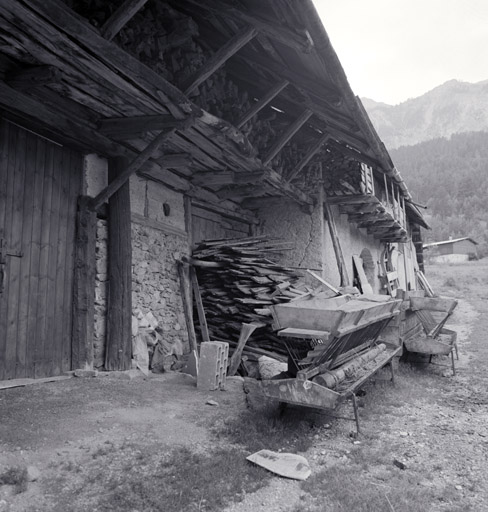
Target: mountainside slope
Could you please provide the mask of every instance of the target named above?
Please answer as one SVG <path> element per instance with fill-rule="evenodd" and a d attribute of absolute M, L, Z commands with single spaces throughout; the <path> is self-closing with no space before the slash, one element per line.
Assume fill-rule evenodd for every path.
<path fill-rule="evenodd" d="M 480 245 L 481 253 L 488 254 L 488 132 L 472 132 L 452 135 L 450 139 L 442 138 L 425 142 L 412 146 L 407 146 L 389 151 L 393 161 L 401 172 L 415 200 L 429 207 L 425 212 L 427 221 L 432 225 L 432 231 L 424 231 L 425 241 L 439 241 L 457 237 L 472 236 Z"/>
<path fill-rule="evenodd" d="M 410 145 L 440 137 L 448 137 L 456 133 L 488 130 L 488 80 L 473 84 L 455 80 L 451 80 L 416 98 L 410 99 L 398 105 L 392 106 L 365 98 L 362 101 L 379 135 L 389 150 L 406 145 Z"/>

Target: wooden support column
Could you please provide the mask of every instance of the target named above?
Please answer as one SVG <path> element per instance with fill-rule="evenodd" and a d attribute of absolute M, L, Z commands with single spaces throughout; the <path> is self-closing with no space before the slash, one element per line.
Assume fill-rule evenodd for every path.
<path fill-rule="evenodd" d="M 182 88 L 187 96 L 188 95 L 215 72 L 231 57 L 257 35 L 257 30 L 253 27 L 248 26 L 237 34 L 221 48 L 211 56 L 205 64 L 192 76 L 186 81 Z"/>
<path fill-rule="evenodd" d="M 262 161 L 264 165 L 267 165 L 281 150 L 286 144 L 299 130 L 307 121 L 313 114 L 312 110 L 306 109 L 285 131 L 277 141 L 273 145 Z"/>
<path fill-rule="evenodd" d="M 326 141 L 330 138 L 330 134 L 324 133 L 317 142 L 313 144 L 313 145 L 298 164 L 296 168 L 291 172 L 287 178 L 288 183 L 292 181 L 303 169 L 309 162 L 313 157 L 321 148 Z"/>
<path fill-rule="evenodd" d="M 289 80 L 283 80 L 278 83 L 269 91 L 246 112 L 240 119 L 235 126 L 240 129 L 246 123 L 261 110 L 267 105 L 289 84 Z"/>
<path fill-rule="evenodd" d="M 324 193 L 324 199 L 323 203 L 329 227 L 331 237 L 335 254 L 341 281 L 341 286 L 347 286 L 350 284 L 344 259 L 337 230 L 330 205 L 329 206 L 328 201 L 326 195 Z M 320 175 L 322 175 L 322 165 L 320 162 Z"/>
<path fill-rule="evenodd" d="M 127 181 L 109 198 L 108 209 L 108 284 L 107 331 L 105 365 L 105 370 L 128 370 L 131 366 L 132 342 L 131 329 L 132 307 L 132 254 L 130 197 L 129 182 Z M 124 172 L 128 165 L 128 160 L 120 156 L 110 160 L 108 169 L 109 181 L 113 182 Z"/>
<path fill-rule="evenodd" d="M 133 17 L 142 7 L 146 4 L 147 0 L 127 0 L 106 20 L 101 29 L 102 36 L 108 40 L 112 40 L 117 34 Z"/>
<path fill-rule="evenodd" d="M 320 165 L 320 172 L 318 184 L 318 203 L 320 223 L 320 230 L 321 252 L 321 266 L 322 270 L 321 274 L 323 279 L 327 278 L 325 269 L 326 255 L 326 248 L 325 231 L 326 227 L 325 222 L 324 201 L 325 199 L 323 174 L 322 165 Z"/>
<path fill-rule="evenodd" d="M 82 195 L 79 199 L 76 220 L 75 258 L 74 267 L 73 310 L 72 341 L 72 369 L 89 369 L 93 367 L 93 350 L 94 316 L 96 261 L 96 231 L 97 223 L 96 212 L 89 208 L 90 198 Z"/>

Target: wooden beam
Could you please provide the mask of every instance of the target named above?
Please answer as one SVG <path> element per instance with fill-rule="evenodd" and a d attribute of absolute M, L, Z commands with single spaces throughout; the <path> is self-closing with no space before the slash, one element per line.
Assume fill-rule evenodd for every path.
<path fill-rule="evenodd" d="M 287 176 L 286 181 L 289 182 L 296 178 L 296 177 L 310 161 L 319 151 L 322 147 L 325 142 L 331 137 L 329 133 L 324 133 L 310 148 L 292 172 Z"/>
<path fill-rule="evenodd" d="M 374 169 L 378 169 L 380 166 L 379 162 L 365 154 L 350 147 L 347 147 L 339 142 L 331 138 L 328 143 L 329 147 L 337 149 L 340 153 L 344 155 L 352 158 L 357 161 L 362 162 L 374 168 Z"/>
<path fill-rule="evenodd" d="M 374 196 L 364 195 L 359 194 L 357 195 L 352 195 L 332 196 L 327 199 L 328 203 L 332 205 L 335 204 L 343 205 L 350 204 L 356 204 L 358 205 L 372 203 L 380 203 L 379 199 Z"/>
<path fill-rule="evenodd" d="M 236 125 L 236 127 L 240 129 L 245 124 L 254 116 L 267 105 L 289 84 L 289 80 L 283 80 L 278 83 L 271 89 L 259 100 L 240 118 Z"/>
<path fill-rule="evenodd" d="M 121 186 L 125 184 L 132 174 L 139 170 L 153 155 L 167 139 L 170 136 L 175 132 L 175 128 L 171 130 L 162 132 L 152 140 L 147 147 L 128 165 L 124 171 L 119 173 L 113 181 L 93 199 L 91 207 L 96 210 L 118 190 Z"/>
<path fill-rule="evenodd" d="M 252 225 L 256 225 L 260 223 L 259 219 L 257 219 L 255 215 L 248 212 L 240 211 L 233 211 L 220 205 L 216 204 L 210 204 L 206 202 L 196 199 L 192 199 L 192 208 L 199 208 L 220 214 L 230 219 L 251 224 Z"/>
<path fill-rule="evenodd" d="M 110 196 L 108 207 L 108 285 L 107 308 L 107 325 L 105 367 L 108 371 L 131 369 L 132 339 L 131 325 L 132 313 L 132 250 L 131 227 L 130 194 L 129 184 L 127 181 Z M 109 159 L 108 172 L 109 181 L 113 182 L 128 168 L 128 159 L 121 157 Z"/>
<path fill-rule="evenodd" d="M 248 26 L 242 30 L 237 34 L 222 47 L 213 54 L 202 67 L 202 68 L 196 71 L 190 78 L 186 80 L 182 87 L 182 88 L 187 96 L 194 91 L 198 86 L 206 80 L 226 62 L 231 57 L 257 35 L 256 29 Z"/>
<path fill-rule="evenodd" d="M 96 213 L 88 207 L 91 197 L 81 196 L 78 202 L 78 209 L 76 219 L 76 228 L 73 295 L 72 319 L 72 369 L 82 368 L 89 369 L 93 367 L 93 335 L 94 331 L 95 297 L 96 255 L 96 238 L 97 220 Z"/>
<path fill-rule="evenodd" d="M 112 118 L 106 118 L 101 120 L 99 124 L 99 131 L 109 137 L 117 139 L 126 138 L 136 138 L 147 132 L 165 130 L 174 128 L 177 129 L 183 129 L 189 126 L 188 119 L 176 119 L 170 115 L 149 115 L 145 116 L 124 117 Z"/>
<path fill-rule="evenodd" d="M 264 165 L 268 165 L 272 159 L 276 156 L 287 143 L 299 130 L 308 120 L 313 114 L 312 110 L 306 109 L 285 131 L 277 141 L 273 145 L 268 152 L 262 161 Z"/>
<path fill-rule="evenodd" d="M 240 23 L 244 23 L 252 26 L 265 35 L 279 42 L 300 52 L 310 53 L 314 43 L 306 30 L 296 30 L 292 31 L 276 21 L 266 19 L 254 14 L 251 14 L 244 9 L 240 9 L 230 6 L 227 2 L 223 2 L 219 0 L 206 0 L 204 3 L 199 0 L 185 0 L 186 2 L 196 6 L 201 9 L 207 10 L 221 17 L 230 18 Z"/>
<path fill-rule="evenodd" d="M 34 88 L 32 87 L 44 86 L 60 82 L 62 78 L 62 74 L 60 70 L 53 66 L 35 66 L 27 68 L 14 70 L 7 74 L 6 80 L 9 86 L 17 90 L 25 91 Z"/>
<path fill-rule="evenodd" d="M 146 4 L 147 0 L 126 0 L 105 22 L 101 28 L 101 35 L 108 40 L 112 40 L 115 36 L 133 17 L 142 7 Z"/>
<path fill-rule="evenodd" d="M 192 183 L 197 185 L 214 186 L 221 186 L 241 184 L 255 183 L 263 180 L 265 172 L 261 170 L 253 172 L 238 172 L 233 171 L 215 172 L 210 171 L 208 172 L 197 172 L 192 175 Z"/>
<path fill-rule="evenodd" d="M 221 189 L 216 192 L 217 196 L 223 199 L 238 199 L 256 196 L 257 193 L 261 194 L 265 192 L 262 186 L 256 185 L 235 186 Z"/>
<path fill-rule="evenodd" d="M 173 154 L 166 154 L 160 158 L 156 158 L 153 160 L 163 168 L 174 168 L 187 167 L 191 165 L 193 161 L 191 154 L 187 153 L 177 153 Z"/>
<path fill-rule="evenodd" d="M 192 288 L 198 315 L 201 332 L 202 340 L 204 342 L 210 342 L 210 337 L 206 317 L 199 286 L 198 280 L 195 268 L 192 266 L 190 266 L 190 272 L 191 284 Z"/>
<path fill-rule="evenodd" d="M 201 112 L 180 90 L 140 61 L 113 43 L 100 36 L 87 21 L 58 0 L 29 0 L 28 5 L 20 2 L 0 2 L 0 13 L 13 27 L 17 27 L 18 19 L 22 20 L 22 29 L 34 44 L 29 46 L 39 61 L 46 62 L 46 58 L 50 59 L 50 63 L 63 64 L 68 69 L 75 68 L 85 74 L 88 71 L 94 79 L 110 83 L 115 90 L 120 90 L 148 104 L 153 104 L 157 111 L 163 105 L 176 117 L 184 118 L 190 111 L 197 115 Z"/>

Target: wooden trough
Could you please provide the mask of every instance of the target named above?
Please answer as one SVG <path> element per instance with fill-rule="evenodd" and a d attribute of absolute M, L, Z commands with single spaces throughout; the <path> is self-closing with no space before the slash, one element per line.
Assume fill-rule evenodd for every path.
<path fill-rule="evenodd" d="M 318 338 L 319 343 L 307 353 L 299 358 L 290 353 L 288 373 L 290 378 L 275 380 L 262 380 L 259 385 L 260 392 L 266 397 L 275 399 L 281 402 L 332 411 L 348 398 L 352 399 L 356 426 L 359 434 L 359 420 L 355 393 L 369 379 L 386 365 L 390 365 L 392 382 L 394 381 L 393 358 L 400 355 L 401 347 L 387 345 L 380 355 L 373 360 L 356 379 L 348 380 L 340 388 L 332 389 L 312 380 L 316 377 L 339 368 L 346 362 L 374 347 L 382 330 L 393 317 L 399 314 L 401 300 L 394 300 L 386 296 L 377 296 L 354 298 L 346 295 L 332 298 L 316 298 L 275 305 L 270 308 L 274 319 L 274 326 L 279 336 L 305 339 Z"/>

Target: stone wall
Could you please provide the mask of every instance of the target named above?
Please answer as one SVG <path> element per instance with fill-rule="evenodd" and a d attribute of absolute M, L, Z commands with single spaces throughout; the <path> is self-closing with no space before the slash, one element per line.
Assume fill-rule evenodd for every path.
<path fill-rule="evenodd" d="M 294 242 L 293 250 L 284 252 L 279 258 L 281 264 L 297 267 L 320 270 L 324 268 L 326 279 L 335 286 L 340 286 L 340 277 L 330 234 L 327 224 L 325 222 L 325 253 L 322 258 L 319 208 L 315 207 L 311 214 L 303 212 L 297 204 L 291 201 L 279 205 L 274 203 L 265 205 L 256 213 L 262 222 L 261 229 L 263 233 Z M 379 281 L 377 264 L 384 246 L 372 236 L 367 234 L 366 229 L 358 229 L 355 224 L 350 223 L 346 215 L 341 215 L 337 207 L 332 207 L 349 278 L 353 278 L 353 255 L 360 255 L 366 248 L 369 252 L 376 267 L 371 284 L 376 292 L 380 292 L 381 286 Z"/>
<path fill-rule="evenodd" d="M 185 228 L 184 196 L 158 183 L 134 175 L 130 181 L 130 186 L 132 221 L 131 233 L 132 237 L 132 286 L 133 332 L 134 338 L 142 333 L 142 338 L 147 341 L 149 353 L 159 351 L 158 369 L 168 369 L 178 364 L 178 358 L 189 350 L 187 332 L 179 286 L 179 279 L 176 262 L 183 255 L 189 253 L 188 239 Z M 103 368 L 105 353 L 107 295 L 107 222 L 99 219 L 97 225 L 96 257 L 97 261 L 95 299 L 94 364 L 95 368 Z M 107 162 L 95 155 L 88 155 L 85 159 L 85 175 L 84 192 L 92 196 L 96 195 L 106 184 Z"/>

